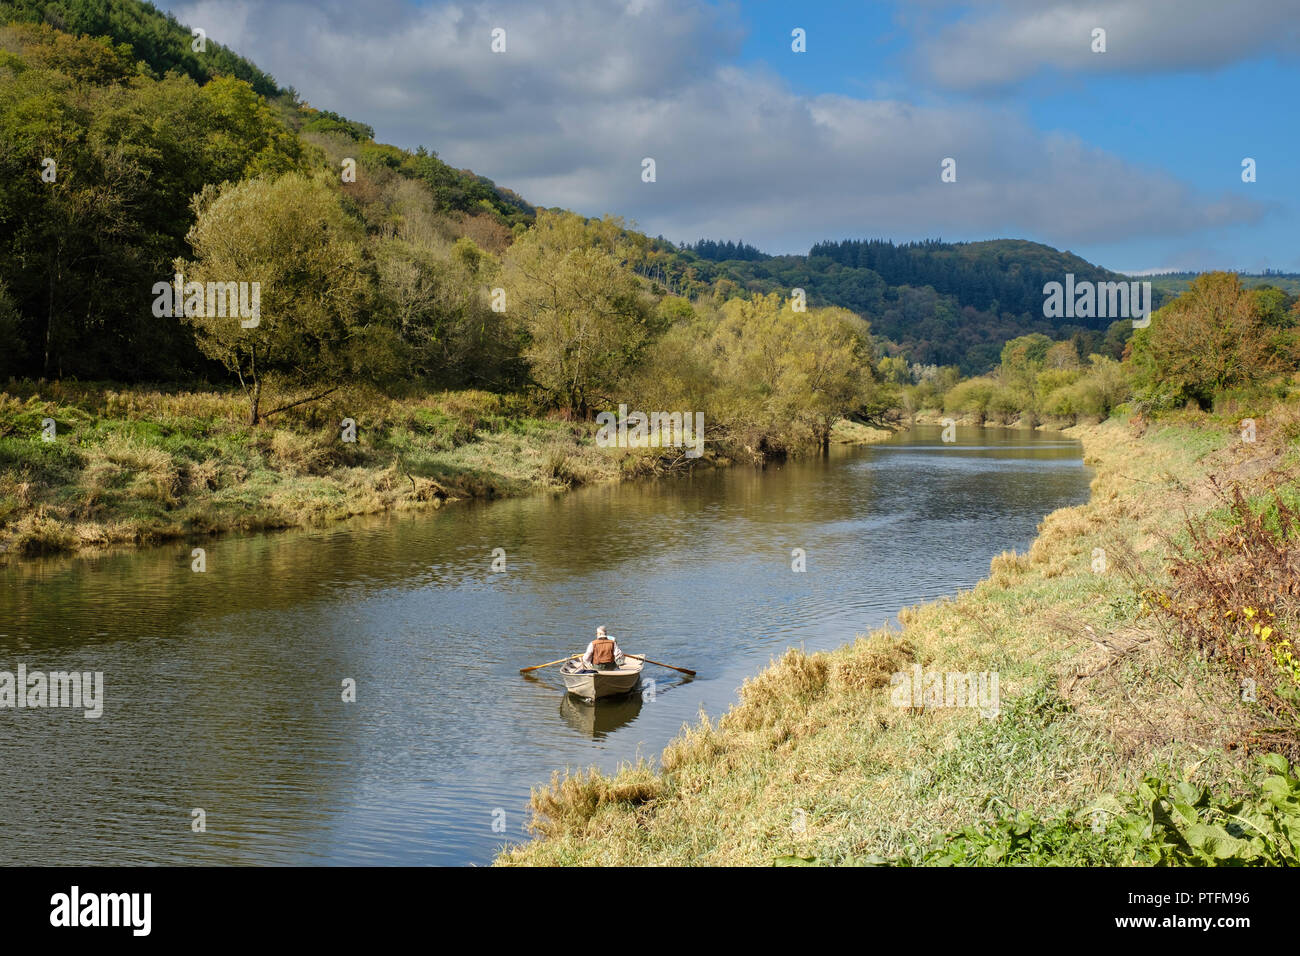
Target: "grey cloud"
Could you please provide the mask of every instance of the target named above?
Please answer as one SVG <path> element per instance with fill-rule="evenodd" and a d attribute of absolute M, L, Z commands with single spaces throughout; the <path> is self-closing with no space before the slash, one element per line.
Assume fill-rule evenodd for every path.
<path fill-rule="evenodd" d="M 1147 73 L 1220 68 L 1251 57 L 1267 55 L 1300 56 L 1300 21 L 1295 0 L 1251 0 L 1247 4 L 1216 0 L 1103 0 L 1087 4 L 1062 0 L 1003 0 L 987 4 L 943 3 L 967 14 L 954 23 L 935 29 L 932 10 L 912 18 L 914 28 L 923 23 L 933 30 L 920 43 L 915 57 L 924 75 L 943 86 L 962 89 L 984 89 L 1013 86 L 1048 69 L 1080 74 Z M 1106 29 L 1106 53 L 1092 52 L 1092 30 L 1098 27 Z"/>

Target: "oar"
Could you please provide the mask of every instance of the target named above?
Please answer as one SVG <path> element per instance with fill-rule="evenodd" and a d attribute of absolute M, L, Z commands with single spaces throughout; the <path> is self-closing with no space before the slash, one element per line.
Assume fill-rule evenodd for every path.
<path fill-rule="evenodd" d="M 528 672 L 562 663 L 578 658 L 581 655 L 572 655 L 572 656 L 546 663 L 520 669 L 520 673 L 528 673 Z"/>
<path fill-rule="evenodd" d="M 635 655 L 624 655 L 636 659 L 641 660 L 644 662 L 654 664 L 678 671 L 691 676 L 696 676 L 696 671 L 678 667 Z"/>

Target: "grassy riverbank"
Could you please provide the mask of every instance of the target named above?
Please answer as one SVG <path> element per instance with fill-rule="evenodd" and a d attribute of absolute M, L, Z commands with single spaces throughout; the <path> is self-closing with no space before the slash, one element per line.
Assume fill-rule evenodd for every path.
<path fill-rule="evenodd" d="M 561 776 L 532 796 L 540 840 L 502 853 L 499 864 L 766 865 L 779 859 L 839 863 L 964 861 L 962 846 L 996 847 L 977 861 L 996 862 L 1007 851 L 999 843 L 1034 845 L 1022 862 L 1151 862 L 1139 819 L 1134 844 L 1122 842 L 1122 796 L 1143 787 L 1146 773 L 1202 787 L 1247 791 L 1248 752 L 1294 748 L 1300 737 L 1292 701 L 1300 675 L 1284 639 L 1296 629 L 1295 532 L 1286 511 L 1300 499 L 1300 414 L 1292 404 L 1259 419 L 1257 441 L 1243 442 L 1235 421 L 1187 411 L 1155 423 L 1114 420 L 1073 429 L 1095 474 L 1090 502 L 1048 515 L 1029 553 L 995 557 L 989 578 L 968 593 L 903 612 L 900 623 L 827 654 L 791 650 L 743 687 L 740 703 L 719 719 L 687 727 L 659 758 L 608 776 L 591 771 Z M 1000 712 L 993 720 L 970 708 L 891 704 L 891 677 L 916 665 L 928 672 L 998 672 Z M 1189 539 L 1188 515 L 1210 536 L 1229 529 L 1231 547 L 1193 554 L 1176 579 L 1168 571 Z M 1234 515 L 1219 488 L 1239 483 L 1253 508 Z M 1205 608 L 1203 625 L 1179 626 L 1170 609 Z M 1260 588 L 1251 594 L 1218 595 L 1214 583 L 1244 580 Z M 1248 619 L 1274 614 L 1272 629 L 1252 639 Z M 1039 840 L 1043 820 L 1059 820 L 1060 841 Z M 1207 661 L 1213 640 L 1228 641 Z M 1241 567 L 1256 558 L 1277 566 Z"/>
<path fill-rule="evenodd" d="M 597 448 L 595 424 L 538 417 L 522 399 L 478 391 L 459 391 L 407 398 L 391 398 L 358 389 L 342 390 L 319 402 L 297 406 L 256 427 L 247 425 L 247 403 L 240 392 L 156 391 L 71 383 L 9 386 L 0 396 L 0 554 L 29 556 L 140 544 L 225 532 L 287 528 L 400 509 L 440 506 L 445 501 L 559 491 L 583 484 L 659 474 L 685 464 L 678 452 Z M 889 433 L 841 422 L 833 436 L 840 441 L 877 441 Z M 706 466 L 728 463 L 707 446 L 701 460 Z M 343 419 L 355 421 L 355 441 L 344 441 Z M 46 420 L 54 421 L 53 441 L 42 440 Z"/>

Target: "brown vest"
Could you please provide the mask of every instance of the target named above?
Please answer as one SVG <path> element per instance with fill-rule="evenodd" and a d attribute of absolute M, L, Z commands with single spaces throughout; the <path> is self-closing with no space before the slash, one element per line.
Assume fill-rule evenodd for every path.
<path fill-rule="evenodd" d="M 609 639 L 598 639 L 593 641 L 592 658 L 593 664 L 611 664 L 615 663 L 614 647 L 616 643 Z"/>

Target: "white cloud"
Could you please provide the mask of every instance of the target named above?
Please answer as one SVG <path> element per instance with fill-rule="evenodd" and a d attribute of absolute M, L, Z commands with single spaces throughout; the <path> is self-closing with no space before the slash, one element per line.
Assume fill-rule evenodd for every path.
<path fill-rule="evenodd" d="M 373 125 L 380 140 L 435 148 L 445 160 L 488 176 L 542 206 L 560 205 L 587 214 L 619 213 L 673 239 L 742 238 L 770 251 L 803 251 L 817 239 L 851 236 L 1031 237 L 1059 246 L 1172 234 L 1256 221 L 1267 210 L 1244 198 L 1204 196 L 1160 171 L 1140 168 L 1069 137 L 1040 134 L 1011 109 L 965 104 L 958 108 L 831 95 L 804 97 L 761 68 L 731 66 L 742 35 L 733 12 L 683 0 L 635 0 L 621 8 L 589 0 L 545 10 L 534 4 L 411 7 L 388 0 L 372 5 L 290 3 L 247 8 L 241 0 L 206 0 L 192 8 L 212 21 L 243 22 L 239 50 L 316 104 Z M 958 182 L 946 185 L 938 178 L 943 157 L 958 159 Z M 490 52 L 491 29 L 507 30 L 507 53 Z M 641 159 L 656 159 L 658 182 L 641 183 Z M 190 7 L 177 7 L 176 15 L 186 23 Z"/>

